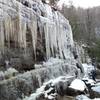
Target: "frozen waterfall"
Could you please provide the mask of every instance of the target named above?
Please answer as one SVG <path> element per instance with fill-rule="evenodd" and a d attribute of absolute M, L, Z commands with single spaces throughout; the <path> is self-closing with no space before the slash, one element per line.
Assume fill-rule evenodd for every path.
<path fill-rule="evenodd" d="M 38 44 L 37 46 L 38 34 L 40 34 L 41 34 L 42 37 L 44 33 L 45 39 L 45 45 L 46 55 L 47 59 L 51 57 L 55 57 L 57 56 L 60 58 L 65 58 L 67 59 L 69 54 L 71 57 L 71 50 L 70 50 L 73 46 L 73 41 L 71 28 L 69 24 L 68 20 L 65 19 L 58 11 L 54 11 L 49 5 L 45 4 L 43 4 L 41 0 L 37 1 L 33 0 L 0 0 L 0 48 L 4 48 L 1 50 L 4 50 L 5 46 L 9 47 L 10 49 L 12 40 L 15 44 L 15 46 L 18 45 L 18 47 L 22 48 L 27 49 L 27 35 L 26 37 L 27 31 L 30 35 L 31 32 L 32 42 L 34 53 L 36 59 L 36 51 Z M 39 30 L 41 30 L 41 32 L 39 33 Z M 31 31 L 28 32 L 28 29 L 29 30 Z M 39 8 L 38 6 L 39 4 Z M 38 24 L 39 22 L 39 26 Z"/>

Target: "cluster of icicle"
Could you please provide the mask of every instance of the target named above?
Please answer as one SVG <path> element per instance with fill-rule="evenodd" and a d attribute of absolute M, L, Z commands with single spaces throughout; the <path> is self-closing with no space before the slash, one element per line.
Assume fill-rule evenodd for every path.
<path fill-rule="evenodd" d="M 31 8 L 26 7 L 17 0 L 0 0 L 0 48 L 4 48 L 5 46 L 5 41 L 7 41 L 9 47 L 10 47 L 10 43 L 11 39 L 13 42 L 14 40 L 15 46 L 17 42 L 21 48 L 23 48 L 27 49 L 27 41 L 26 43 L 27 38 L 26 35 L 27 31 L 27 27 L 29 28 L 31 33 L 32 39 L 32 43 L 34 51 L 34 54 L 36 54 L 37 38 L 38 28 L 38 26 L 42 37 L 43 33 L 45 37 L 45 42 L 46 54 L 47 58 L 51 58 L 50 57 L 55 55 L 55 53 L 59 55 L 60 58 L 67 58 L 68 54 L 68 45 L 71 46 L 73 45 L 73 42 L 71 28 L 67 20 L 57 11 L 52 10 L 50 6 L 47 4 L 43 4 L 44 6 L 45 12 L 44 16 L 41 16 L 34 12 L 31 6 L 29 7 Z M 23 9 L 27 9 L 28 14 L 27 16 L 23 16 Z M 12 9 L 12 11 L 7 12 L 7 11 L 9 8 L 9 11 L 12 6 L 13 3 L 17 9 Z M 31 5 L 32 4 L 32 0 L 27 0 L 29 1 L 27 2 L 31 1 Z M 5 8 L 5 5 L 6 5 L 8 4 L 8 6 L 6 6 L 7 8 Z M 41 25 L 38 25 L 38 21 L 39 23 Z M 26 0 L 22 0 L 20 1 L 24 1 Z M 12 5 L 11 3 L 8 2 L 12 2 Z M 27 17 L 28 15 L 28 18 L 24 18 Z M 42 28 L 44 29 L 41 29 Z"/>

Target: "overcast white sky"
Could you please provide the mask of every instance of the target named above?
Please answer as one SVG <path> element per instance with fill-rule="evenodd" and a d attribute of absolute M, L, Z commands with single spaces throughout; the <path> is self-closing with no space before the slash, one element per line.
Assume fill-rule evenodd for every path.
<path fill-rule="evenodd" d="M 69 1 L 73 1 L 73 3 L 77 8 L 79 6 L 85 8 L 97 6 L 100 6 L 100 0 L 60 0 L 59 5 L 61 6 L 62 3 L 67 3 L 67 5 Z"/>
<path fill-rule="evenodd" d="M 96 6 L 100 6 L 100 0 L 73 0 L 73 2 L 76 6 L 80 6 L 86 8 Z M 67 1 L 69 0 L 65 0 Z"/>

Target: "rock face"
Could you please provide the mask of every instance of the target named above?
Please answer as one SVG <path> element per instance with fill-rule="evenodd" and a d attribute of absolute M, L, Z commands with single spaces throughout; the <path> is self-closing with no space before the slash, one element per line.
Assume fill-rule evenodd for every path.
<path fill-rule="evenodd" d="M 34 63 L 38 61 L 42 61 L 50 58 L 51 57 L 57 57 L 65 59 L 68 59 L 73 57 L 73 55 L 71 51 L 73 47 L 73 41 L 71 28 L 69 24 L 68 20 L 65 19 L 59 12 L 52 8 L 47 4 L 46 3 L 41 1 L 42 0 L 0 0 L 0 55 L 1 53 L 0 64 L 4 66 L 5 60 L 8 60 L 11 66 L 12 66 L 18 69 L 22 68 L 24 65 L 25 69 L 29 68 L 33 68 Z"/>
<path fill-rule="evenodd" d="M 75 42 L 74 45 L 75 43 L 75 48 L 74 48 L 76 52 L 75 54 L 74 52 L 75 55 L 79 57 L 79 59 L 82 63 L 86 63 L 88 60 L 89 59 L 90 59 L 88 54 L 85 48 L 87 47 L 87 45 L 80 43 Z"/>
<path fill-rule="evenodd" d="M 10 79 L 0 82 L 0 100 L 21 100 L 24 96 L 28 96 L 32 93 L 36 91 L 36 89 L 40 87 L 43 83 L 51 79 L 56 78 L 60 76 L 70 75 L 74 77 L 78 77 L 78 73 L 75 60 L 72 52 L 73 50 L 73 40 L 71 28 L 69 23 L 56 9 L 52 8 L 47 4 L 46 4 L 45 0 L 0 0 L 0 70 L 2 66 L 7 68 L 9 67 L 13 67 L 20 71 L 23 70 L 30 70 L 35 68 L 36 69 L 14 77 L 11 77 Z M 58 58 L 63 61 L 56 60 L 58 61 L 57 63 L 55 59 L 49 61 L 49 62 L 34 66 L 34 64 L 42 61 L 46 61 L 50 59 L 51 57 Z"/>

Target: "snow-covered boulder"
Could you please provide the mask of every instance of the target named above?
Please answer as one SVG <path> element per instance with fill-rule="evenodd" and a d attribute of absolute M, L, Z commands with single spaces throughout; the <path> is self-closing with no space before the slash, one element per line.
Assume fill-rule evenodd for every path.
<path fill-rule="evenodd" d="M 71 85 L 68 87 L 75 89 L 76 90 L 83 91 L 87 88 L 86 87 L 85 83 L 81 80 L 79 79 L 74 79 L 76 80 L 72 81 Z"/>

